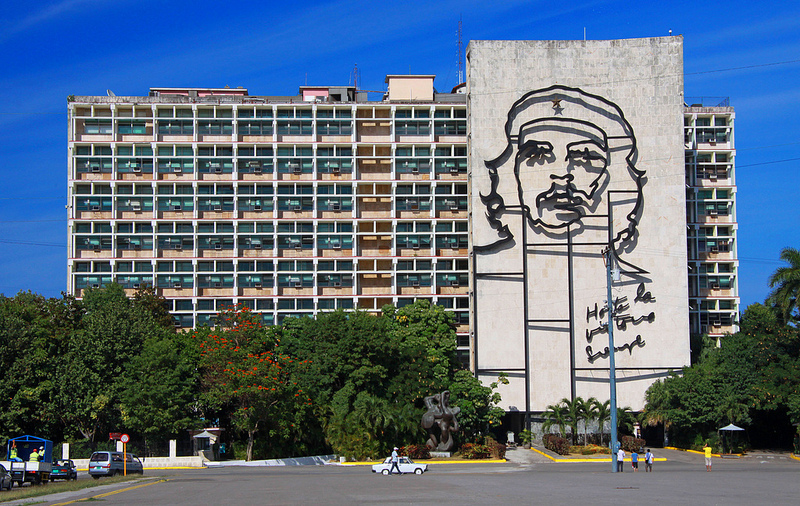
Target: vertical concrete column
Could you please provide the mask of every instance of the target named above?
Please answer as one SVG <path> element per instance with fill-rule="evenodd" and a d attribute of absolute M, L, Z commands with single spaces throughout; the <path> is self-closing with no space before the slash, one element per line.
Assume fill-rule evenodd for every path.
<path fill-rule="evenodd" d="M 177 444 L 176 440 L 170 440 L 169 443 L 169 455 L 170 459 L 175 459 L 177 456 Z"/>
<path fill-rule="evenodd" d="M 62 459 L 69 459 L 69 447 L 70 447 L 69 443 L 62 443 Z"/>

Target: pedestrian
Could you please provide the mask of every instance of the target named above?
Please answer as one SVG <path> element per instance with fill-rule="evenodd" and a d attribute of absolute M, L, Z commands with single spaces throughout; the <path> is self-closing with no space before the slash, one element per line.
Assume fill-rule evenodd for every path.
<path fill-rule="evenodd" d="M 617 464 L 618 472 L 624 472 L 623 469 L 623 464 L 625 457 L 625 452 L 621 446 L 620 447 L 617 453 Z"/>
<path fill-rule="evenodd" d="M 393 470 L 396 469 L 398 474 L 402 474 L 402 473 L 399 468 L 399 462 L 398 447 L 394 447 L 391 456 L 391 460 L 392 464 L 390 468 L 390 474 L 393 474 Z"/>
<path fill-rule="evenodd" d="M 639 456 L 637 450 L 634 449 L 631 454 L 631 460 L 632 468 L 634 472 L 638 472 L 638 458 Z"/>
<path fill-rule="evenodd" d="M 650 449 L 647 449 L 647 451 L 645 454 L 645 466 L 646 472 L 652 472 L 652 465 L 654 457 Z"/>
<path fill-rule="evenodd" d="M 706 441 L 706 443 L 704 447 L 703 446 L 705 457 L 705 464 L 707 472 L 710 472 L 712 467 L 712 450 L 711 445 L 710 447 Z"/>

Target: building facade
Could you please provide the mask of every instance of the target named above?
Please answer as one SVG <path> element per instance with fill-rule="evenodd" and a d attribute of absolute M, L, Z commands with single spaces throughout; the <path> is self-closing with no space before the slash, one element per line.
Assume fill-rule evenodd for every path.
<path fill-rule="evenodd" d="M 468 80 L 471 185 L 474 365 L 478 377 L 488 382 L 504 371 L 510 380 L 501 389 L 503 408 L 523 419 L 525 414 L 541 412 L 564 398 L 609 398 L 609 326 L 613 329 L 618 405 L 641 410 L 646 389 L 655 381 L 690 363 L 686 194 L 682 39 L 677 37 L 604 41 L 471 41 L 468 52 Z M 608 261 L 614 274 L 609 304 Z"/>
<path fill-rule="evenodd" d="M 131 293 L 148 283 L 167 299 L 177 327 L 188 328 L 212 322 L 220 309 L 240 304 L 260 313 L 265 324 L 341 308 L 378 312 L 385 303 L 402 306 L 422 298 L 455 312 L 460 358 L 488 383 L 505 371 L 511 382 L 502 388 L 503 408 L 512 413 L 536 413 L 565 397 L 608 397 L 607 250 L 611 256 L 613 319 L 620 405 L 641 409 L 649 384 L 690 362 L 689 334 L 718 336 L 737 330 L 738 301 L 736 244 L 733 109 L 724 103 L 684 99 L 681 37 L 615 41 L 473 41 L 469 47 L 465 93 L 436 93 L 431 75 L 387 75 L 387 94 L 374 100 L 354 87 L 302 86 L 296 96 L 251 96 L 247 89 L 151 89 L 148 97 L 70 96 L 68 139 L 69 236 L 68 291 L 77 296 L 115 281 Z"/>
<path fill-rule="evenodd" d="M 739 312 L 736 201 L 734 128 L 735 114 L 727 99 L 702 97 L 686 100 L 684 123 L 686 151 L 686 192 L 688 235 L 690 331 L 695 335 L 706 334 L 717 339 L 724 334 L 738 331 L 738 316 Z"/>
<path fill-rule="evenodd" d="M 281 323 L 283 318 L 357 307 L 376 312 L 386 303 L 402 306 L 422 297 L 455 312 L 460 351 L 466 363 L 468 352 L 468 248 L 466 95 L 434 93 L 433 76 L 387 76 L 387 95 L 374 101 L 352 87 L 303 87 L 295 97 L 250 96 L 245 89 L 151 89 L 149 97 L 71 97 L 69 104 L 69 292 L 80 297 L 86 289 L 117 282 L 130 293 L 149 283 L 168 300 L 177 327 L 187 328 L 212 322 L 218 310 L 238 303 L 262 314 L 265 324 Z"/>

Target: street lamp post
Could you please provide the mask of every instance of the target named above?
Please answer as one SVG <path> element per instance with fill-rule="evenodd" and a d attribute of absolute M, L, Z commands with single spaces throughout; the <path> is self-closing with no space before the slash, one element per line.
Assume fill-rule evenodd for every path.
<path fill-rule="evenodd" d="M 618 472 L 617 459 L 618 442 L 617 433 L 617 410 L 616 387 L 615 355 L 613 331 L 614 325 L 614 303 L 612 297 L 612 282 L 613 256 L 611 247 L 607 247 L 603 253 L 606 262 L 607 278 L 607 302 L 608 326 L 609 344 L 608 348 L 609 356 L 610 409 L 611 414 L 610 427 L 612 461 L 612 473 Z M 615 273 L 618 278 L 618 271 Z"/>

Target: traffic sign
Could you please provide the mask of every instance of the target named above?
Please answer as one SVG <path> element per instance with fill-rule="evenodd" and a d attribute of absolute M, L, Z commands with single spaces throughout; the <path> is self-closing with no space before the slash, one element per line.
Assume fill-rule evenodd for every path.
<path fill-rule="evenodd" d="M 109 435 L 109 439 L 112 440 L 119 440 L 121 436 L 121 433 L 117 432 L 110 432 Z"/>
<path fill-rule="evenodd" d="M 126 443 L 130 441 L 130 438 L 128 434 L 122 434 L 120 437 L 120 441 L 124 443 Z"/>

